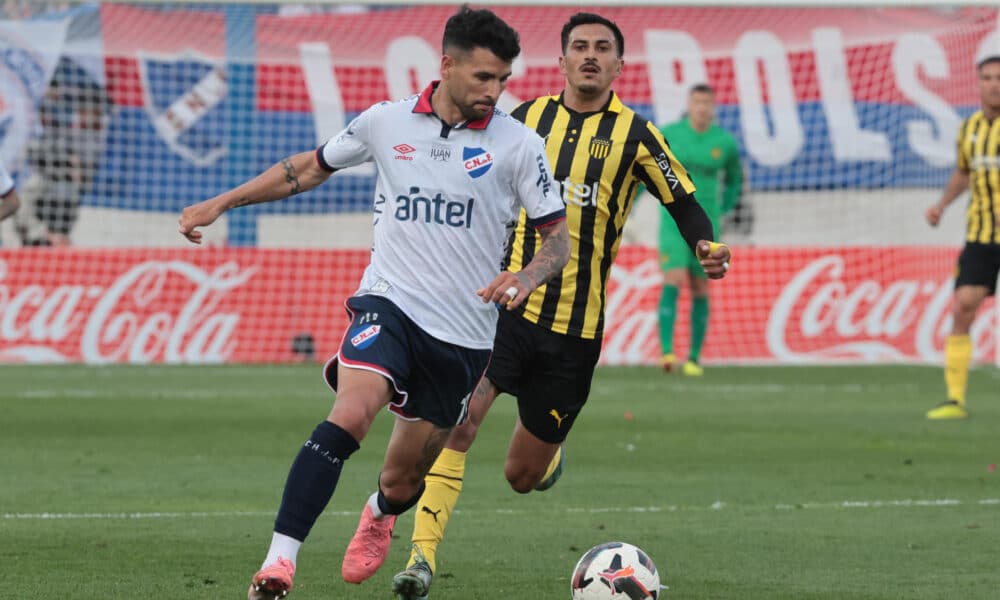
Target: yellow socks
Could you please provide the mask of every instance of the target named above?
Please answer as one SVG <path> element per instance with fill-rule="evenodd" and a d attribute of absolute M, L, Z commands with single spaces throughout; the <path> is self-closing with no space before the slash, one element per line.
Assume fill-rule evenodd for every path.
<path fill-rule="evenodd" d="M 948 399 L 953 400 L 964 406 L 966 401 L 966 391 L 972 352 L 972 343 L 969 335 L 952 335 L 947 338 L 945 348 L 945 377 Z"/>
<path fill-rule="evenodd" d="M 551 460 L 541 481 L 543 482 L 547 480 L 552 476 L 555 471 L 559 466 L 561 458 L 562 451 L 562 447 L 560 446 Z"/>
<path fill-rule="evenodd" d="M 414 545 L 407 567 L 412 566 L 418 558 L 418 548 L 431 568 L 432 572 L 436 572 L 436 550 L 442 539 L 447 523 L 461 493 L 465 467 L 466 453 L 445 448 L 439 456 L 425 479 L 426 488 L 416 508 L 412 541 Z"/>

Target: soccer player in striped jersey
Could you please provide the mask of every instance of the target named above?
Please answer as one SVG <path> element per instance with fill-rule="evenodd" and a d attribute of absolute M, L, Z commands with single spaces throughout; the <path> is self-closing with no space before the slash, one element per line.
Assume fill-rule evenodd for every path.
<path fill-rule="evenodd" d="M 672 147 L 676 156 L 684 165 L 696 186 L 698 200 L 712 221 L 715 238 L 720 236 L 719 225 L 722 217 L 736 206 L 742 189 L 743 176 L 738 144 L 731 134 L 715 123 L 715 91 L 706 84 L 697 84 L 689 91 L 687 115 L 680 120 L 664 126 L 661 131 Z M 658 314 L 662 356 L 661 365 L 667 373 L 675 370 L 677 361 L 673 351 L 673 337 L 677 311 L 679 288 L 687 282 L 691 292 L 690 328 L 691 338 L 687 361 L 680 368 L 681 373 L 692 376 L 703 375 L 700 357 L 709 321 L 709 287 L 705 273 L 678 230 L 675 221 L 664 211 L 661 215 L 659 239 L 660 260 L 664 278 Z"/>
<path fill-rule="evenodd" d="M 0 222 L 17 212 L 20 204 L 15 188 L 14 182 L 10 175 L 7 171 L 2 161 L 0 161 Z"/>
<path fill-rule="evenodd" d="M 927 210 L 926 219 L 930 225 L 937 226 L 945 209 L 967 189 L 972 193 L 966 213 L 966 231 L 964 247 L 958 259 L 952 310 L 953 325 L 945 346 L 945 377 L 947 396 L 945 401 L 927 413 L 927 418 L 937 420 L 967 418 L 966 393 L 969 368 L 973 351 L 970 330 L 979 307 L 988 296 L 995 294 L 1000 262 L 1000 55 L 992 55 L 981 60 L 976 64 L 982 108 L 964 121 L 959 130 L 957 142 L 957 164 L 938 202 Z"/>
<path fill-rule="evenodd" d="M 560 272 L 568 260 L 570 244 L 563 205 L 554 186 L 542 139 L 522 123 L 495 108 L 520 50 L 517 33 L 490 11 L 461 8 L 445 25 L 440 81 L 432 82 L 422 93 L 398 102 L 385 102 L 369 108 L 318 149 L 288 157 L 253 180 L 204 202 L 183 209 L 179 231 L 194 243 L 202 240 L 200 228 L 213 222 L 227 209 L 279 199 L 318 186 L 337 170 L 373 160 L 378 170 L 374 201 L 374 239 L 370 260 L 356 293 L 345 301 L 350 322 L 338 351 L 324 369 L 324 378 L 338 394 L 331 411 L 301 446 L 289 470 L 268 553 L 250 585 L 248 600 L 272 600 L 285 597 L 292 587 L 299 549 L 332 496 L 346 460 L 358 449 L 381 407 L 397 414 L 376 489 L 363 508 L 359 525 L 345 552 L 341 572 L 344 581 L 358 584 L 374 574 L 387 557 L 396 516 L 413 507 L 423 491 L 424 478 L 454 427 L 468 416 L 468 400 L 490 359 L 498 315 L 517 308 L 539 286 Z M 515 273 L 501 268 L 510 225 L 520 214 L 543 241 L 533 260 Z M 265 423 L 257 433 L 265 440 L 270 425 Z"/>
<path fill-rule="evenodd" d="M 472 396 L 469 421 L 454 430 L 426 479 L 427 488 L 416 510 L 412 554 L 406 570 L 394 577 L 394 590 L 402 600 L 426 598 L 436 564 L 436 550 L 462 487 L 466 454 L 485 415 L 501 391 L 517 397 L 519 417 L 513 430 L 504 472 L 513 490 L 522 493 L 550 488 L 562 471 L 562 444 L 587 399 L 601 348 L 608 277 L 639 185 L 644 184 L 670 212 L 691 248 L 696 248 L 708 277 L 722 278 L 729 266 L 729 248 L 713 242 L 712 223 L 694 197 L 694 186 L 655 125 L 625 106 L 611 88 L 623 69 L 624 38 L 616 24 L 596 14 L 577 13 L 562 28 L 562 55 L 558 62 L 566 81 L 562 93 L 530 100 L 511 112 L 546 140 L 546 151 L 564 202 L 571 239 L 571 259 L 561 273 L 535 291 L 518 310 L 501 312 L 491 363 Z M 507 251 L 508 269 L 516 272 L 528 265 L 540 248 L 538 236 L 529 228 L 527 216 L 521 212 Z"/>

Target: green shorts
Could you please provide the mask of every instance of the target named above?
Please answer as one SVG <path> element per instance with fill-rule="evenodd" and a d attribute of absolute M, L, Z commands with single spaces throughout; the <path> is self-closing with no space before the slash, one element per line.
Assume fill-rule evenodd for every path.
<path fill-rule="evenodd" d="M 699 262 L 678 229 L 675 221 L 667 215 L 663 215 L 660 222 L 659 241 L 659 255 L 661 270 L 665 271 L 670 270 L 683 269 L 689 272 L 692 276 L 704 279 L 708 278 Z M 718 227 L 714 226 L 714 237 L 718 240 Z"/>

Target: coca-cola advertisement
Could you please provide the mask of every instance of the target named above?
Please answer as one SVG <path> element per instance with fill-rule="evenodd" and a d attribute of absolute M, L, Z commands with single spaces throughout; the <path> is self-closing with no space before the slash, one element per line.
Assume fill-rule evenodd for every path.
<path fill-rule="evenodd" d="M 74 250 L 42 249 L 0 253 L 0 362 L 167 363 L 222 363 L 320 361 L 335 353 L 348 320 L 342 303 L 354 290 L 369 257 L 366 250 L 163 249 L 123 250 Z M 734 248 L 733 268 L 724 280 L 711 283 L 711 319 L 704 357 L 706 363 L 939 363 L 950 326 L 952 279 L 957 248 L 903 247 L 795 248 Z M 656 251 L 633 245 L 620 251 L 608 290 L 603 362 L 610 364 L 655 364 L 660 355 L 657 316 L 661 280 Z M 992 361 L 996 351 L 996 320 L 992 300 L 980 312 L 972 330 L 976 357 L 980 361 Z M 674 349 L 682 355 L 687 347 L 686 298 L 682 295 Z"/>
<path fill-rule="evenodd" d="M 710 282 L 711 318 L 703 357 L 705 362 L 736 363 L 830 364 L 835 363 L 941 363 L 944 343 L 951 326 L 951 298 L 958 247 L 867 247 L 836 248 L 734 248 L 733 268 L 724 280 Z M 656 313 L 661 279 L 654 249 L 632 246 L 623 249 L 616 262 L 608 292 L 608 323 L 602 360 L 611 364 L 651 364 L 660 355 Z M 976 360 L 992 362 L 996 349 L 996 313 L 990 300 L 980 310 L 972 331 Z M 685 317 L 690 302 L 682 296 L 678 305 L 681 317 L 676 320 L 675 351 L 684 357 L 689 333 Z"/>

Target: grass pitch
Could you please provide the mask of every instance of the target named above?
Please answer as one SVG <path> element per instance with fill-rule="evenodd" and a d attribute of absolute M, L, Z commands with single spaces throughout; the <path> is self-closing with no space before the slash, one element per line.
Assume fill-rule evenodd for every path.
<path fill-rule="evenodd" d="M 548 492 L 519 496 L 508 489 L 501 470 L 516 408 L 508 397 L 499 399 L 470 454 L 464 492 L 439 555 L 439 570 L 430 596 L 435 600 L 568 599 L 570 573 L 579 556 L 594 544 L 619 539 L 638 544 L 657 562 L 670 599 L 996 599 L 1000 585 L 995 552 L 1000 535 L 1000 475 L 990 466 L 1000 462 L 1000 376 L 993 368 L 974 371 L 970 385 L 972 419 L 966 422 L 928 422 L 922 415 L 942 397 L 941 369 L 920 367 L 770 368 L 708 368 L 703 379 L 687 379 L 644 368 L 601 368 L 596 375 L 592 396 L 567 443 L 567 470 L 558 485 Z M 3 434 L 0 438 L 0 563 L 4 577 L 0 597 L 34 599 L 242 598 L 265 552 L 287 469 L 300 444 L 328 411 L 332 400 L 316 365 L 241 367 L 0 367 Z M 391 599 L 390 581 L 405 562 L 413 514 L 400 517 L 390 560 L 376 576 L 361 586 L 346 585 L 339 576 L 341 558 L 366 497 L 373 491 L 392 417 L 383 413 L 360 450 L 347 463 L 336 495 L 302 550 L 293 599 Z"/>

